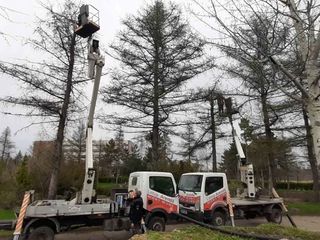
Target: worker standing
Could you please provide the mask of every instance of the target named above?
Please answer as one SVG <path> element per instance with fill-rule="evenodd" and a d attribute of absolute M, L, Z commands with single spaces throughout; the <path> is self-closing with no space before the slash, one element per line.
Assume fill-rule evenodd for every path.
<path fill-rule="evenodd" d="M 141 228 L 141 223 L 143 220 L 144 211 L 143 206 L 143 200 L 141 197 L 141 191 L 140 191 L 136 189 L 134 192 L 134 196 L 132 201 L 130 207 L 129 217 L 131 222 L 131 229 L 132 229 L 134 233 L 139 232 L 139 231 Z"/>

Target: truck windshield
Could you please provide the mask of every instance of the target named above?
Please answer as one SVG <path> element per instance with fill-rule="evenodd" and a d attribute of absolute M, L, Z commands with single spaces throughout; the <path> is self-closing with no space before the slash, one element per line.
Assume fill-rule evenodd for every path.
<path fill-rule="evenodd" d="M 179 190 L 186 191 L 196 192 L 200 192 L 201 191 L 201 187 L 203 176 L 201 175 L 184 175 L 180 178 L 179 185 Z"/>

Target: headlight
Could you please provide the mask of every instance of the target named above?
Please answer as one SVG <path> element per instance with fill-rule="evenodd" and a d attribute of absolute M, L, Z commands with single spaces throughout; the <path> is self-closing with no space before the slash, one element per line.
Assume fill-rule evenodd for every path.
<path fill-rule="evenodd" d="M 196 201 L 195 206 L 195 211 L 200 211 L 200 201 Z"/>

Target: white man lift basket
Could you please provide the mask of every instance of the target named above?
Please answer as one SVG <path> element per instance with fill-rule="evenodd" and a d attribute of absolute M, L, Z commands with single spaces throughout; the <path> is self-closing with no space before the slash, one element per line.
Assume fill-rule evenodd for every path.
<path fill-rule="evenodd" d="M 80 36 L 84 38 L 87 38 L 100 29 L 99 20 L 99 12 L 97 9 L 90 5 L 82 5 L 80 8 L 80 12 L 78 16 L 77 28 L 75 29 L 75 33 Z"/>

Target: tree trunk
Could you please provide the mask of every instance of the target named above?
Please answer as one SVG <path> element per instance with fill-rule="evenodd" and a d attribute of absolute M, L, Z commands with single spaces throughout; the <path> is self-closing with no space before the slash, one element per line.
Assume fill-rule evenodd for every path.
<path fill-rule="evenodd" d="M 312 173 L 313 183 L 313 188 L 315 201 L 319 201 L 320 199 L 319 193 L 320 188 L 319 179 L 319 173 L 316 160 L 313 149 L 313 140 L 311 132 L 311 128 L 309 123 L 309 119 L 306 111 L 304 107 L 303 108 L 303 113 L 304 123 L 306 131 L 307 147 L 308 157 L 308 161 L 309 161 Z"/>
<path fill-rule="evenodd" d="M 217 166 L 216 151 L 215 128 L 215 124 L 214 107 L 214 102 L 213 93 L 211 93 L 210 100 L 210 106 L 211 124 L 211 134 L 212 152 L 212 170 L 213 172 L 217 172 Z"/>
<path fill-rule="evenodd" d="M 155 76 L 154 85 L 154 100 L 153 105 L 154 111 L 153 118 L 152 137 L 152 161 L 154 165 L 159 159 L 159 145 L 160 141 L 159 130 L 159 103 L 158 84 L 158 80 Z"/>
<path fill-rule="evenodd" d="M 54 145 L 54 149 L 52 158 L 52 162 L 53 166 L 49 185 L 48 194 L 48 199 L 53 199 L 56 197 L 57 191 L 59 173 L 60 167 L 63 157 L 63 153 L 62 149 L 64 137 L 64 132 L 66 124 L 67 118 L 68 109 L 70 101 L 70 97 L 72 89 L 72 81 L 74 64 L 75 46 L 75 40 L 76 36 L 74 32 L 71 41 L 70 50 L 69 52 L 70 56 L 66 87 L 64 96 L 64 100 L 61 111 L 58 128 L 57 135 Z"/>
<path fill-rule="evenodd" d="M 159 46 L 157 37 L 157 33 L 154 40 L 155 48 L 155 52 L 153 67 L 154 74 L 153 85 L 153 93 L 154 97 L 153 102 L 153 117 L 152 138 L 152 167 L 155 168 L 157 163 L 159 160 L 160 135 L 159 130 L 159 114 L 160 116 L 159 107 Z"/>
<path fill-rule="evenodd" d="M 272 145 L 273 135 L 270 124 L 270 121 L 268 113 L 267 104 L 266 94 L 261 94 L 261 100 L 263 116 L 264 127 L 265 129 L 266 140 L 268 151 L 267 149 L 268 169 L 268 178 L 269 194 L 273 193 L 272 192 L 272 188 L 274 187 L 275 183 L 275 167 L 273 149 Z"/>

